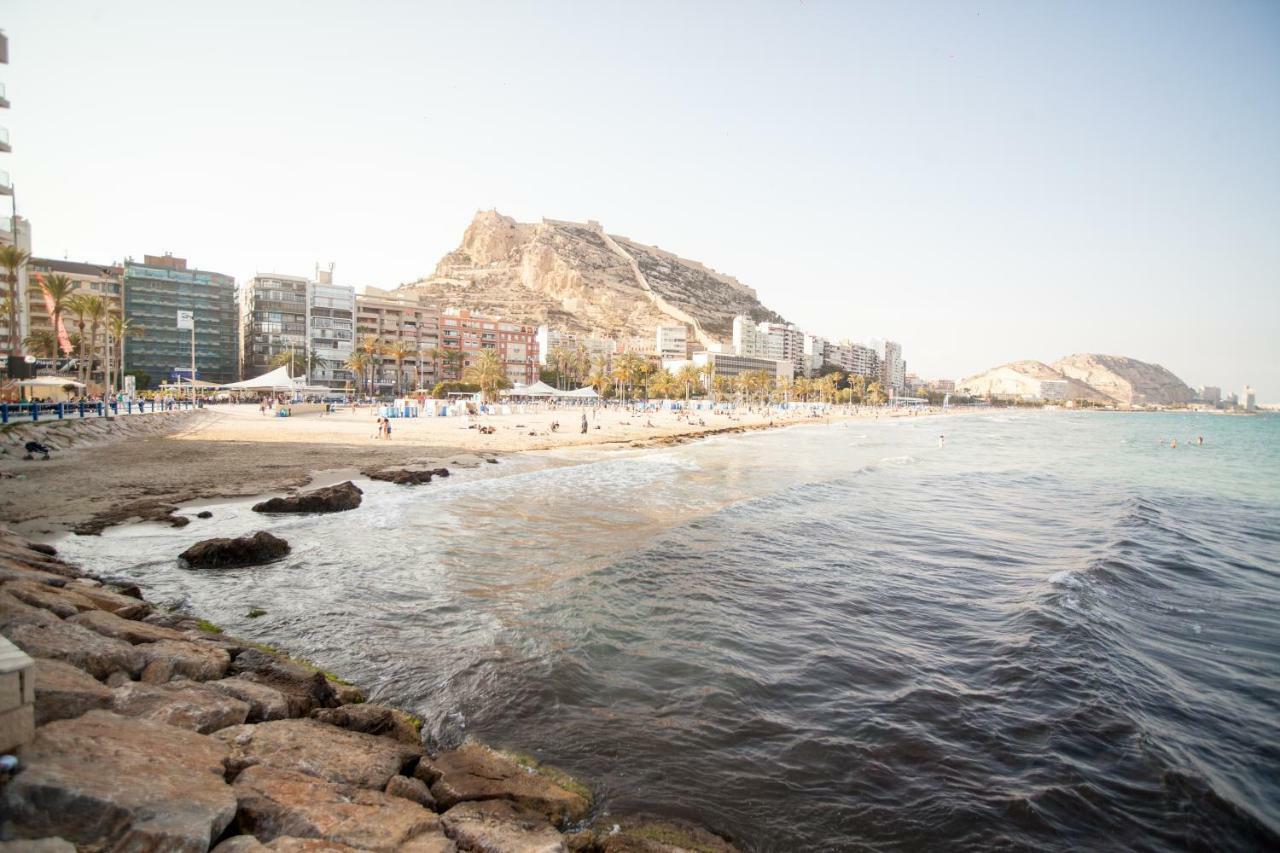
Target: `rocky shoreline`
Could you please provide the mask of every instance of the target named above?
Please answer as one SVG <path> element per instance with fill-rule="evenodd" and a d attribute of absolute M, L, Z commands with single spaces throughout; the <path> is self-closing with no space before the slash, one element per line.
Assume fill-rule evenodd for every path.
<path fill-rule="evenodd" d="M 444 853 L 451 851 L 615 853 L 727 853 L 737 848 L 718 836 L 685 822 L 608 815 L 596 807 L 590 787 L 529 757 L 472 743 L 431 755 L 420 742 L 420 721 L 398 709 L 365 702 L 362 690 L 271 647 L 228 636 L 191 615 L 165 612 L 146 602 L 137 588 L 114 587 L 59 559 L 48 545 L 36 545 L 0 528 L 0 633 L 34 660 L 34 734 L 17 751 L 18 765 L 10 774 L 0 770 L 0 850 L 333 851 L 366 850 Z"/>

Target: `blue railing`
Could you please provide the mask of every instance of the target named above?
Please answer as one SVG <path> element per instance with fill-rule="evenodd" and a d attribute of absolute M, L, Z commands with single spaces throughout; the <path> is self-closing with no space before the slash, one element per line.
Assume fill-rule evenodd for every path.
<path fill-rule="evenodd" d="M 25 421 L 38 422 L 42 420 L 115 416 L 122 414 L 138 414 L 191 408 L 191 400 L 173 400 L 166 404 L 153 401 L 142 400 L 125 402 L 111 401 L 105 404 L 100 401 L 84 401 L 60 403 L 0 403 L 0 424 L 7 424 L 13 421 Z"/>

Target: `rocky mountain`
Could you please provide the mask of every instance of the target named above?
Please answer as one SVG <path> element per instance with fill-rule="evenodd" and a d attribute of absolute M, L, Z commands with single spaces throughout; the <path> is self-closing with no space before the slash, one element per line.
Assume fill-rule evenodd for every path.
<path fill-rule="evenodd" d="M 1073 354 L 1054 363 L 1053 368 L 1069 378 L 1088 384 L 1122 405 L 1128 406 L 1145 405 L 1180 405 L 1196 400 L 1196 393 L 1178 377 L 1164 367 L 1127 357 L 1096 354 Z"/>
<path fill-rule="evenodd" d="M 701 264 L 621 236 L 608 234 L 598 222 L 579 223 L 545 219 L 537 223 L 520 223 L 495 211 L 478 212 L 464 234 L 460 246 L 442 259 L 431 276 L 401 287 L 422 292 L 438 303 L 585 334 L 612 337 L 651 336 L 657 325 L 684 323 L 702 344 L 730 340 L 733 317 L 743 313 L 757 320 L 782 321 L 779 315 L 761 304 L 752 288 Z"/>
<path fill-rule="evenodd" d="M 1009 397 L 1041 397 L 1041 381 L 1046 380 L 1065 380 L 1068 384 L 1066 399 L 1124 406 L 1163 405 L 1181 405 L 1193 400 L 1196 394 L 1175 375 L 1163 367 L 1126 357 L 1095 354 L 1075 354 L 1059 360 L 1052 365 L 1032 360 L 1012 362 L 964 379 L 957 386 L 957 392 L 978 396 Z"/>

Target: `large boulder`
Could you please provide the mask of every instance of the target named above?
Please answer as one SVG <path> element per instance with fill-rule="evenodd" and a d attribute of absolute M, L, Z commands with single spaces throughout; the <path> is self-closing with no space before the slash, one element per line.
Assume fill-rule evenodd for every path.
<path fill-rule="evenodd" d="M 151 720 L 205 734 L 245 723 L 249 710 L 249 704 L 198 682 L 179 681 L 158 685 L 129 682 L 114 689 L 112 697 L 112 710 L 121 715 Z"/>
<path fill-rule="evenodd" d="M 466 802 L 449 809 L 441 818 L 448 836 L 453 839 L 462 850 L 489 851 L 511 851 L 515 853 L 566 853 L 565 839 L 540 812 L 521 808 L 513 803 L 501 800 L 490 800 L 481 802 Z"/>
<path fill-rule="evenodd" d="M 80 625 L 104 636 L 126 641 L 132 644 L 155 642 L 163 640 L 185 640 L 184 636 L 181 632 L 135 620 L 124 618 L 104 610 L 90 610 L 71 617 L 66 621 Z"/>
<path fill-rule="evenodd" d="M 9 639 L 16 645 L 32 657 L 60 660 L 84 670 L 96 679 L 104 680 L 113 673 L 123 672 L 136 677 L 142 670 L 147 661 L 137 648 L 126 642 L 105 637 L 78 625 L 58 621 L 47 625 L 21 624 L 9 629 Z"/>
<path fill-rule="evenodd" d="M 372 703 L 363 703 L 340 706 L 336 708 L 317 709 L 311 713 L 311 718 L 349 730 L 374 735 L 389 737 L 407 744 L 418 745 L 420 741 L 419 725 L 407 714 L 399 710 Z"/>
<path fill-rule="evenodd" d="M 196 543 L 180 554 L 181 559 L 193 568 L 227 568 L 262 564 L 281 558 L 289 553 L 291 547 L 285 540 L 264 531 L 259 531 L 249 536 L 234 538 L 213 538 Z"/>
<path fill-rule="evenodd" d="M 204 853 L 236 816 L 236 798 L 224 779 L 225 745 L 212 738 L 151 721 L 126 718 L 104 711 L 91 711 L 78 718 L 53 722 L 38 729 L 34 740 L 18 751 L 25 768 L 10 781 L 2 793 L 0 838 L 31 839 L 58 836 L 90 849 L 190 851 Z"/>
<path fill-rule="evenodd" d="M 376 791 L 324 781 L 306 774 L 268 766 L 254 766 L 243 771 L 233 784 L 238 801 L 238 825 L 241 831 L 265 842 L 283 836 L 309 837 L 347 844 L 361 849 L 394 850 L 415 837 L 426 835 L 444 840 L 438 816 L 414 803 Z"/>
<path fill-rule="evenodd" d="M 300 772 L 339 784 L 383 790 L 390 779 L 412 765 L 422 753 L 417 749 L 390 739 L 349 731 L 308 719 L 287 719 L 223 729 L 214 736 L 230 746 L 229 768 L 234 769 L 259 765 Z"/>
<path fill-rule="evenodd" d="M 430 762 L 431 792 L 442 808 L 448 809 L 463 801 L 508 800 L 524 808 L 541 814 L 557 825 L 580 820 L 590 808 L 590 793 L 569 777 L 549 768 L 543 768 L 528 760 L 521 764 L 512 757 L 480 744 L 472 743 L 442 754 Z"/>
<path fill-rule="evenodd" d="M 290 496 L 273 498 L 252 506 L 253 511 L 264 513 L 330 513 L 355 509 L 360 505 L 363 491 L 352 482 L 348 481 L 340 484 Z"/>
<path fill-rule="evenodd" d="M 13 626 L 21 624 L 49 625 L 60 621 L 58 617 L 47 609 L 35 607 L 20 600 L 0 589 L 0 630 L 6 630 Z"/>
<path fill-rule="evenodd" d="M 231 661 L 227 651 L 214 644 L 188 640 L 165 640 L 143 643 L 134 647 L 143 657 L 146 665 L 141 674 L 142 680 L 151 683 L 164 683 L 176 677 L 181 677 L 195 681 L 222 679 L 226 674 Z"/>
<path fill-rule="evenodd" d="M 637 816 L 620 818 L 607 815 L 599 820 L 593 834 L 595 843 L 593 848 L 604 853 L 737 853 L 737 848 L 727 841 L 701 827 L 683 820 L 668 818 L 655 819 Z"/>
<path fill-rule="evenodd" d="M 427 469 L 418 469 L 402 468 L 400 469 L 387 469 L 372 471 L 367 474 L 371 479 L 409 486 L 429 483 L 435 475 L 445 477 L 450 476 L 447 468 Z"/>
<path fill-rule="evenodd" d="M 249 649 L 237 655 L 231 667 L 231 673 L 251 681 L 271 687 L 285 695 L 289 702 L 289 717 L 305 716 L 317 707 L 333 707 L 340 704 L 333 685 L 323 673 L 305 667 L 298 663 L 258 649 Z"/>
<path fill-rule="evenodd" d="M 151 611 L 151 605 L 140 600 L 140 596 L 129 596 L 98 586 L 92 586 L 75 581 L 67 587 L 100 608 L 124 619 L 140 619 Z"/>
<path fill-rule="evenodd" d="M 388 795 L 402 797 L 434 811 L 436 807 L 436 803 L 426 784 L 418 778 L 398 775 L 391 778 L 384 790 Z"/>
<path fill-rule="evenodd" d="M 255 723 L 290 717 L 290 702 L 286 695 L 273 687 L 255 682 L 244 676 L 236 676 L 204 683 L 210 688 L 247 703 L 249 707 L 248 716 L 244 722 Z"/>
<path fill-rule="evenodd" d="M 63 618 L 75 615 L 84 611 L 96 609 L 96 605 L 87 598 L 75 591 L 64 588 L 56 588 L 45 584 L 28 581 L 15 581 L 4 584 L 3 590 L 19 600 L 31 606 L 46 609 Z"/>
<path fill-rule="evenodd" d="M 264 844 L 253 836 L 239 835 L 228 839 L 214 848 L 213 853 L 358 853 L 357 848 L 335 842 L 318 839 L 290 837 L 278 837 Z"/>
<path fill-rule="evenodd" d="M 89 711 L 109 708 L 112 700 L 112 691 L 83 670 L 61 661 L 49 659 L 37 658 L 35 662 L 35 692 L 34 713 L 36 727 L 58 720 L 78 717 Z"/>

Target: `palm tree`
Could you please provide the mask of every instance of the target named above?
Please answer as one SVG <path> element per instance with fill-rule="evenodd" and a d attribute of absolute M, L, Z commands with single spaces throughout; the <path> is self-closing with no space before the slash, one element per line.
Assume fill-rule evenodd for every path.
<path fill-rule="evenodd" d="M 85 308 L 84 312 L 89 322 L 90 327 L 89 340 L 89 358 L 86 366 L 90 380 L 92 377 L 92 368 L 98 357 L 98 330 L 106 320 L 107 308 L 105 301 L 99 296 L 92 294 L 85 294 L 83 298 Z"/>
<path fill-rule="evenodd" d="M 124 318 L 119 314 L 113 313 L 108 320 L 108 332 L 114 343 L 112 358 L 115 368 L 115 373 L 118 379 L 123 379 L 124 355 L 124 343 L 127 338 L 135 338 L 142 337 L 145 333 L 145 328 L 139 325 L 135 325 L 132 321 Z M 113 387 L 123 383 L 117 381 L 112 383 Z"/>
<path fill-rule="evenodd" d="M 643 379 L 648 372 L 648 362 L 637 354 L 633 352 L 623 352 L 613 366 L 613 377 L 624 390 L 624 401 L 625 401 L 633 384 Z"/>
<path fill-rule="evenodd" d="M 364 351 L 357 349 L 347 358 L 346 366 L 352 373 L 356 380 L 356 394 L 360 393 L 365 380 L 365 372 L 371 361 L 371 357 L 367 355 Z"/>
<path fill-rule="evenodd" d="M 446 349 L 443 353 L 446 368 L 450 373 L 452 378 L 456 380 L 459 378 L 459 370 L 464 360 L 464 354 L 462 350 L 452 350 Z"/>
<path fill-rule="evenodd" d="M 415 349 L 412 345 L 402 339 L 398 339 L 387 348 L 386 353 L 394 359 L 396 367 L 395 376 L 395 386 L 397 394 L 401 394 L 403 390 L 403 383 L 402 368 L 405 358 L 414 353 Z"/>
<path fill-rule="evenodd" d="M 87 350 L 89 342 L 86 333 L 86 319 L 88 315 L 89 307 L 87 294 L 75 294 L 67 300 L 65 310 L 76 317 L 78 332 L 75 336 L 77 356 L 77 378 L 83 383 L 87 384 L 88 377 L 87 370 Z"/>
<path fill-rule="evenodd" d="M 480 386 L 483 400 L 489 401 L 497 398 L 497 389 L 509 386 L 506 374 L 505 365 L 497 349 L 484 349 L 466 370 L 465 375 L 466 381 Z"/>
<path fill-rule="evenodd" d="M 378 337 L 374 335 L 366 335 L 360 343 L 358 348 L 367 356 L 366 367 L 370 374 L 368 381 L 370 395 L 374 394 L 374 383 L 379 373 L 380 357 L 383 352 L 383 347 Z"/>
<path fill-rule="evenodd" d="M 680 367 L 675 376 L 675 380 L 684 387 L 684 397 L 686 404 L 689 402 L 692 392 L 693 387 L 700 384 L 703 373 L 702 369 L 690 362 L 686 362 Z"/>
<path fill-rule="evenodd" d="M 424 388 L 423 375 L 423 365 L 424 361 L 429 361 L 432 365 L 432 372 L 438 379 L 439 373 L 439 367 L 438 362 L 441 356 L 441 349 L 434 347 L 430 347 L 419 350 L 417 362 L 418 371 L 417 388 Z"/>
<path fill-rule="evenodd" d="M 52 331 L 46 330 L 38 330 L 25 338 L 23 343 L 27 350 L 39 357 L 50 358 L 56 358 L 57 341 Z"/>
<path fill-rule="evenodd" d="M 47 299 L 51 304 L 50 313 L 55 341 L 59 341 L 65 331 L 61 324 L 61 318 L 66 309 L 66 304 L 74 293 L 78 284 L 62 274 L 53 274 L 46 278 L 37 274 L 36 279 L 40 285 Z"/>
<path fill-rule="evenodd" d="M 5 268 L 8 287 L 8 297 L 5 302 L 5 312 L 7 316 L 10 355 L 19 355 L 21 342 L 19 336 L 18 320 L 19 310 L 18 283 L 21 269 L 30 258 L 30 254 L 12 245 L 0 246 L 0 265 Z"/>
<path fill-rule="evenodd" d="M 587 376 L 587 383 L 593 387 L 600 396 L 606 396 L 612 386 L 610 365 L 608 357 L 598 356 L 591 364 L 590 370 Z"/>

